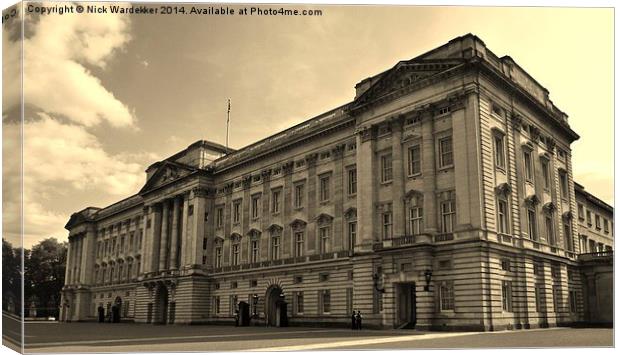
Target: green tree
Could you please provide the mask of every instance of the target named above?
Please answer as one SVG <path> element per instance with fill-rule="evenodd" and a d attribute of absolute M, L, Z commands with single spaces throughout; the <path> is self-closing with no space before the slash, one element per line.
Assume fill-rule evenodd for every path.
<path fill-rule="evenodd" d="M 67 242 L 59 243 L 56 238 L 48 238 L 31 247 L 33 248 L 27 253 L 25 253 L 25 268 L 24 287 L 26 306 L 29 307 L 29 300 L 36 300 L 37 308 L 46 309 L 38 312 L 39 315 L 57 315 L 57 311 L 60 299 L 60 293 L 64 283 L 67 249 Z"/>
<path fill-rule="evenodd" d="M 21 276 L 20 272 L 21 266 L 21 248 L 13 248 L 12 244 L 3 239 L 2 240 L 2 286 L 3 288 L 2 303 L 3 310 L 11 311 L 16 314 L 20 314 L 21 306 Z"/>

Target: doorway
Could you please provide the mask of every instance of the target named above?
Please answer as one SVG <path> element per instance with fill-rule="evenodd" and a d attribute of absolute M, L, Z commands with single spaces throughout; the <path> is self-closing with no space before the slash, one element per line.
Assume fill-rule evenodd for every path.
<path fill-rule="evenodd" d="M 153 323 L 156 324 L 167 324 L 168 312 L 168 289 L 163 285 L 159 285 L 156 292 L 156 300 L 155 304 L 156 306 L 155 315 Z"/>
<path fill-rule="evenodd" d="M 117 297 L 114 302 L 114 303 L 112 307 L 112 322 L 115 323 L 119 323 L 121 318 L 122 300 L 120 297 Z"/>
<path fill-rule="evenodd" d="M 287 305 L 283 291 L 280 287 L 275 285 L 270 287 L 267 291 L 266 296 L 266 313 L 266 323 L 270 326 L 283 327 L 288 325 Z"/>
<path fill-rule="evenodd" d="M 398 310 L 396 316 L 396 328 L 407 328 L 411 329 L 415 328 L 416 322 L 416 298 L 415 283 L 401 283 L 397 285 L 397 304 Z"/>

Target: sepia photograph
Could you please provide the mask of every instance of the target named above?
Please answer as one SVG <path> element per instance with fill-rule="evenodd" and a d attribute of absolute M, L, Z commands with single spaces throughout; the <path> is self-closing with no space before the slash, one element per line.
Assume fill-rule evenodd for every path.
<path fill-rule="evenodd" d="M 615 9 L 612 4 L 535 6 L 453 3 L 432 5 L 407 2 L 387 4 L 271 3 L 2 1 L 2 344 L 8 353 L 116 353 L 364 351 L 454 349 L 518 349 L 614 348 L 614 157 Z"/>

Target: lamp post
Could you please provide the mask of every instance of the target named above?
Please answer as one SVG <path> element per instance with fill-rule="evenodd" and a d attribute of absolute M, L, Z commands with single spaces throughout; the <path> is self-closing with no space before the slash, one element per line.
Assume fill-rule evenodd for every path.
<path fill-rule="evenodd" d="M 255 294 L 252 296 L 253 302 L 253 313 L 252 317 L 255 318 L 257 316 L 257 312 L 258 296 L 259 295 Z"/>
<path fill-rule="evenodd" d="M 430 284 L 432 276 L 432 272 L 430 269 L 426 269 L 424 273 L 426 284 L 424 288 L 424 291 L 430 291 Z"/>

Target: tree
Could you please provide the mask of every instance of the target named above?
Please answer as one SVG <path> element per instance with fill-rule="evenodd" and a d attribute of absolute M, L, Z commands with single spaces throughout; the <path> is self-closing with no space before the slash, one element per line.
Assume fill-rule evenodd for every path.
<path fill-rule="evenodd" d="M 43 312 L 38 313 L 42 315 L 57 315 L 57 311 L 60 299 L 59 295 L 64 284 L 65 269 L 66 265 L 67 246 L 67 242 L 59 243 L 56 238 L 48 238 L 31 247 L 33 248 L 27 253 L 25 253 L 25 266 L 24 287 L 26 306 L 29 306 L 29 300 L 36 300 L 37 308 L 48 308 Z"/>
<path fill-rule="evenodd" d="M 21 248 L 13 248 L 12 244 L 3 239 L 2 242 L 2 286 L 3 288 L 2 303 L 3 310 L 11 311 L 16 314 L 20 314 L 21 306 L 21 276 L 20 272 L 21 268 Z"/>

